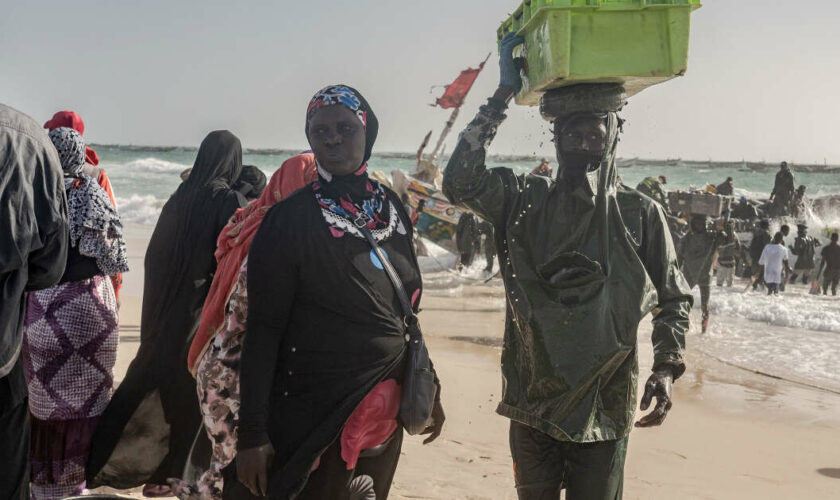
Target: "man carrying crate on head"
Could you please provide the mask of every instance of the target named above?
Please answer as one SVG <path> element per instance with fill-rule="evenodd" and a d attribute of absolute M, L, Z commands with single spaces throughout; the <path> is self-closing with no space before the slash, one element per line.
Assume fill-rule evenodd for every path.
<path fill-rule="evenodd" d="M 653 333 L 654 365 L 640 404 L 645 411 L 656 397 L 655 409 L 636 423 L 639 428 L 661 425 L 671 407 L 671 385 L 685 370 L 683 355 L 692 297 L 679 269 L 663 209 L 652 200 L 617 183 L 615 159 L 621 121 L 617 114 L 626 100 L 621 85 L 578 85 L 547 93 L 541 103 L 542 115 L 553 122 L 558 164 L 557 180 L 531 175 L 516 175 L 508 168 L 486 169 L 485 156 L 511 98 L 522 84 L 511 53 L 523 39 L 509 35 L 501 41 L 501 85 L 461 135 L 444 174 L 443 191 L 450 201 L 466 206 L 493 225 L 507 300 L 505 338 L 502 358 L 503 396 L 497 412 L 511 419 L 510 440 L 519 499 L 559 499 L 561 488 L 567 488 L 567 500 L 612 500 L 621 497 L 624 461 L 635 409 L 638 372 L 636 331 L 642 318 L 656 308 Z"/>

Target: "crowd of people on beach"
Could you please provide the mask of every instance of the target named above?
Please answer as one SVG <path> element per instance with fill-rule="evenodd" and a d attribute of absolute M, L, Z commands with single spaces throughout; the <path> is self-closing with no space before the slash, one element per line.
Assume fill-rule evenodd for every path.
<path fill-rule="evenodd" d="M 804 184 L 794 189 L 794 175 L 787 162 L 782 161 L 769 199 L 763 202 L 750 200 L 745 196 L 740 197 L 739 202 L 722 211 L 715 220 L 707 214 L 681 212 L 670 206 L 665 176 L 646 178 L 635 188 L 657 202 L 668 215 L 673 239 L 676 244 L 681 268 L 691 288 L 698 286 L 701 298 L 702 332 L 707 330 L 710 318 L 709 307 L 712 279 L 715 274 L 717 287 L 731 287 L 737 275 L 749 280 L 747 288 L 755 291 L 764 286 L 768 295 L 777 295 L 785 290 L 787 284 L 795 284 L 799 278 L 802 284 L 811 286 L 811 295 L 828 294 L 829 288 L 836 296 L 840 273 L 840 250 L 837 231 L 829 233 L 830 242 L 823 246 L 820 240 L 808 234 L 807 216 L 810 208 Z M 700 191 L 703 196 L 716 195 L 733 200 L 735 192 L 734 178 L 728 177 L 716 187 L 710 184 Z M 786 242 L 791 229 L 786 220 L 797 220 L 797 234 L 791 245 Z M 771 218 L 783 222 L 776 233 L 770 233 Z M 738 232 L 747 235 L 747 241 L 742 242 Z M 796 257 L 794 265 L 790 265 L 792 255 Z"/>
<path fill-rule="evenodd" d="M 415 248 L 413 221 L 397 195 L 367 173 L 379 126 L 374 109 L 355 88 L 333 84 L 318 91 L 306 106 L 304 129 L 311 150 L 288 159 L 268 180 L 258 169 L 243 167 L 241 141 L 228 130 L 213 131 L 201 142 L 194 164 L 163 208 L 145 254 L 140 345 L 122 382 L 115 389 L 114 372 L 118 344 L 121 274 L 129 271 L 123 228 L 108 177 L 83 139 L 83 120 L 72 111 L 59 112 L 43 128 L 23 113 L 0 104 L 0 180 L 5 217 L 0 217 L 0 450 L 0 492 L 7 498 L 61 499 L 101 486 L 123 489 L 142 487 L 146 497 L 208 498 L 387 499 L 407 432 L 436 440 L 444 426 L 441 387 L 415 317 L 420 308 L 422 281 Z M 549 499 L 591 500 L 620 498 L 630 429 L 662 425 L 672 407 L 671 386 L 686 371 L 684 352 L 694 285 L 700 285 L 705 320 L 714 255 L 718 264 L 718 285 L 731 284 L 740 248 L 730 227 L 710 228 L 706 216 L 691 217 L 689 231 L 675 247 L 666 210 L 651 181 L 652 197 L 619 183 L 615 162 L 626 94 L 619 84 L 584 84 L 549 91 L 542 100 L 541 115 L 552 122 L 558 165 L 555 178 L 545 160 L 533 174 L 518 175 L 508 168 L 486 169 L 485 157 L 513 96 L 523 86 L 512 52 L 523 39 L 510 34 L 501 41 L 499 87 L 464 130 L 443 174 L 442 189 L 448 199 L 475 214 L 462 224 L 497 254 L 506 296 L 505 344 L 501 368 L 505 383 L 497 412 L 510 419 L 510 447 L 519 499 Z M 638 323 L 653 311 L 653 362 L 640 402 L 636 395 Z M 779 232 L 756 258 L 771 292 L 780 286 L 777 275 L 787 253 Z M 840 250 L 835 233 L 821 263 L 835 294 L 840 273 Z M 813 258 L 814 244 L 802 229 L 794 250 Z M 807 282 L 813 266 L 796 268 Z M 649 413 L 635 421 L 636 404 Z"/>

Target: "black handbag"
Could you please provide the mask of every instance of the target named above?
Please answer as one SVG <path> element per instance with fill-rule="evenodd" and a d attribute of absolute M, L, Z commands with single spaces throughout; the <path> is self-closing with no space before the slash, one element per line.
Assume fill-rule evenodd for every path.
<path fill-rule="evenodd" d="M 381 263 L 395 290 L 403 311 L 403 323 L 406 329 L 406 340 L 408 344 L 408 358 L 402 388 L 400 406 L 400 419 L 405 430 L 411 435 L 421 434 L 433 424 L 432 414 L 438 387 L 424 340 L 420 328 L 418 319 L 411 306 L 410 301 L 399 276 L 387 257 L 377 243 L 370 230 L 364 224 L 356 226 L 367 240 Z"/>

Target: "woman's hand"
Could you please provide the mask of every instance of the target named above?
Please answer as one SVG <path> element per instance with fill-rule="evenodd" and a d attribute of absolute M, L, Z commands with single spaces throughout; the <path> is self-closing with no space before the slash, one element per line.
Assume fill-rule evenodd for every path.
<path fill-rule="evenodd" d="M 260 497 L 267 496 L 268 469 L 270 466 L 275 453 L 273 446 L 269 443 L 264 445 L 239 451 L 236 458 L 237 464 L 237 474 L 239 482 L 248 488 L 253 495 Z"/>
<path fill-rule="evenodd" d="M 513 55 L 513 48 L 524 43 L 525 39 L 511 32 L 505 35 L 500 43 L 500 58 L 499 62 L 500 70 L 500 87 L 507 87 L 513 90 L 515 93 L 520 91 L 522 87 L 522 80 L 520 75 L 520 71 L 515 62 Z"/>
<path fill-rule="evenodd" d="M 436 399 L 433 407 L 432 418 L 433 422 L 431 426 L 425 430 L 422 434 L 431 434 L 423 442 L 424 445 L 432 442 L 440 436 L 446 417 L 440 400 Z"/>

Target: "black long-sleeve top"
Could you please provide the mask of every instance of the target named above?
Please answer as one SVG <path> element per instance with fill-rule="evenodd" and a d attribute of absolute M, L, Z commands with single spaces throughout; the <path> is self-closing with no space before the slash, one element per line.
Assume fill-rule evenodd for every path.
<path fill-rule="evenodd" d="M 348 232 L 336 238 L 327 223 L 310 187 L 305 187 L 269 210 L 252 244 L 248 262 L 248 320 L 241 365 L 241 404 L 238 449 L 246 449 L 271 442 L 276 452 L 269 491 L 272 497 L 285 498 L 303 486 L 314 460 L 336 438 L 350 413 L 374 386 L 387 377 L 401 380 L 405 345 L 399 302 L 390 280 L 374 258 L 367 240 Z M 421 277 L 412 244 L 410 220 L 395 194 L 388 192 L 391 215 L 400 221 L 385 240 L 380 242 L 417 308 L 421 286 Z"/>

